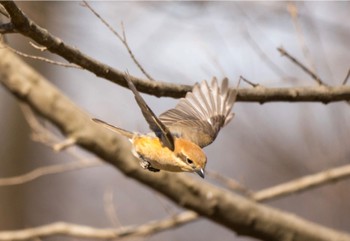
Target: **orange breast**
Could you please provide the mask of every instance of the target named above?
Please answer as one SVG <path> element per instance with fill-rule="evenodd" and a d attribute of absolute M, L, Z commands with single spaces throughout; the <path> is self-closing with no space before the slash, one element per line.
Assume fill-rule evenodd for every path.
<path fill-rule="evenodd" d="M 175 154 L 168 148 L 163 146 L 158 138 L 149 136 L 141 135 L 143 136 L 135 136 L 133 139 L 133 145 L 134 149 L 140 157 L 150 162 L 153 167 L 158 169 L 176 172 L 181 171 L 180 167 L 178 167 L 177 162 L 177 158 Z"/>

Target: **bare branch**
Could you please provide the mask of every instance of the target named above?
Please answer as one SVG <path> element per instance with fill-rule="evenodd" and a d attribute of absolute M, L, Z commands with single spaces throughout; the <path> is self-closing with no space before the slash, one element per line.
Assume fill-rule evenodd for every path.
<path fill-rule="evenodd" d="M 77 144 L 94 153 L 117 168 L 126 175 L 161 193 L 183 208 L 190 209 L 207 218 L 236 232 L 240 235 L 247 235 L 260 239 L 272 241 L 287 241 L 293 237 L 294 241 L 305 240 L 311 241 L 350 240 L 350 236 L 344 233 L 327 228 L 305 220 L 299 217 L 262 205 L 199 180 L 184 175 L 162 172 L 156 174 L 143 170 L 130 152 L 130 144 L 116 135 L 93 123 L 90 117 L 63 95 L 53 86 L 10 51 L 4 48 L 0 48 L 0 80 L 3 85 L 18 98 L 27 103 L 39 113 L 57 126 L 65 135 L 74 136 L 77 140 Z"/>
<path fill-rule="evenodd" d="M 84 168 L 93 167 L 102 165 L 104 163 L 94 160 L 86 160 L 82 161 L 77 161 L 70 163 L 68 163 L 53 165 L 42 167 L 37 168 L 32 171 L 22 175 L 5 178 L 0 178 L 0 187 L 3 186 L 7 186 L 23 184 L 27 182 L 32 181 L 40 177 L 42 177 L 48 175 L 62 173 L 64 172 L 76 170 Z"/>
<path fill-rule="evenodd" d="M 160 204 L 160 205 L 165 212 L 170 216 L 174 216 L 175 215 L 175 211 L 172 206 L 168 203 L 165 202 L 164 197 L 159 194 L 158 192 L 154 191 L 153 192 L 154 196 Z"/>
<path fill-rule="evenodd" d="M 20 107 L 26 120 L 30 127 L 32 132 L 31 135 L 33 140 L 41 143 L 51 148 L 55 151 L 57 152 L 67 148 L 68 147 L 76 144 L 76 139 L 72 137 L 66 138 L 68 139 L 62 140 L 60 138 L 47 128 L 42 125 L 32 110 L 30 106 L 23 102 L 21 102 Z M 75 155 L 79 159 L 84 159 L 79 157 Z"/>
<path fill-rule="evenodd" d="M 278 76 L 282 78 L 286 75 L 282 69 L 276 64 L 272 61 L 272 60 L 264 51 L 256 41 L 255 41 L 246 28 L 245 27 L 243 32 L 249 44 L 257 54 L 264 63 Z M 246 15 L 245 12 L 244 15 Z"/>
<path fill-rule="evenodd" d="M 114 227 L 122 227 L 122 224 L 119 219 L 117 215 L 117 211 L 115 206 L 114 203 L 114 196 L 113 189 L 114 188 L 110 187 L 105 191 L 103 198 L 104 204 L 104 208 L 106 215 L 109 219 Z"/>
<path fill-rule="evenodd" d="M 240 76 L 240 80 L 241 79 L 245 82 L 250 85 L 254 88 L 259 87 L 257 86 L 261 86 L 259 84 L 255 83 L 252 82 L 245 78 L 246 77 Z"/>
<path fill-rule="evenodd" d="M 222 175 L 216 172 L 208 170 L 206 170 L 206 174 L 208 177 L 213 179 L 221 183 L 229 189 L 233 191 L 237 191 L 245 195 L 250 196 L 252 193 L 249 189 L 236 181 L 232 179 Z"/>
<path fill-rule="evenodd" d="M 278 51 L 282 54 L 280 55 L 285 56 L 298 66 L 308 74 L 320 85 L 325 85 L 325 84 L 321 79 L 315 72 L 311 70 L 294 57 L 289 54 L 284 48 L 280 47 L 279 46 Z"/>
<path fill-rule="evenodd" d="M 263 201 L 275 199 L 284 196 L 303 191 L 323 185 L 330 184 L 339 180 L 344 179 L 350 177 L 350 165 L 348 165 L 330 169 L 325 171 L 310 175 L 305 176 L 298 179 L 262 190 L 252 195 L 253 199 L 260 202 Z"/>
<path fill-rule="evenodd" d="M 84 0 L 83 1 L 83 2 L 88 9 L 108 28 L 123 44 L 126 48 L 130 56 L 134 62 L 141 71 L 148 79 L 153 81 L 154 79 L 149 75 L 136 58 L 128 44 L 126 37 L 125 30 L 123 22 L 121 22 L 122 36 L 115 30 L 113 28 L 100 14 L 98 14 L 96 10 L 92 8 L 88 2 Z"/>
<path fill-rule="evenodd" d="M 11 231 L 0 231 L 0 240 L 5 241 L 12 241 L 27 240 L 39 237 L 42 238 L 57 235 L 65 235 L 78 238 L 101 239 L 114 239 L 149 235 L 158 232 L 174 227 L 178 227 L 182 223 L 186 223 L 198 217 L 196 213 L 188 211 L 189 212 L 184 212 L 173 217 L 161 220 L 154 221 L 138 226 L 130 226 L 117 229 L 100 229 L 92 227 L 62 222 L 53 223 L 33 228 Z"/>
<path fill-rule="evenodd" d="M 12 48 L 8 45 L 2 45 L 4 46 L 13 52 L 23 57 L 32 59 L 42 61 L 47 63 L 64 67 L 67 67 L 81 69 L 83 68 L 75 64 L 65 63 L 60 62 L 51 60 L 40 56 L 29 55 L 19 51 Z"/>

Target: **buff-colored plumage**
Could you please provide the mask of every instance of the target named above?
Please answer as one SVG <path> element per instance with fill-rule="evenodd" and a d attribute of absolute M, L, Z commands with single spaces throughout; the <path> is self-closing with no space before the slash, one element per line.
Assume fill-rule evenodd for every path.
<path fill-rule="evenodd" d="M 213 142 L 221 128 L 228 124 L 233 117 L 231 110 L 236 99 L 237 93 L 229 89 L 227 77 L 223 80 L 220 87 L 215 77 L 209 86 L 206 81 L 195 85 L 192 91 L 187 93 L 186 97 L 181 99 L 176 107 L 165 112 L 158 118 L 148 106 L 134 86 L 128 74 L 126 74 L 126 80 L 145 118 L 154 134 L 143 135 L 130 132 L 114 126 L 97 119 L 92 119 L 96 122 L 129 138 L 133 145 L 133 152 L 140 160 L 141 166 L 151 171 L 157 171 L 162 170 L 174 172 L 195 172 L 204 178 L 204 170 L 207 160 L 206 156 L 201 148 L 206 146 Z"/>

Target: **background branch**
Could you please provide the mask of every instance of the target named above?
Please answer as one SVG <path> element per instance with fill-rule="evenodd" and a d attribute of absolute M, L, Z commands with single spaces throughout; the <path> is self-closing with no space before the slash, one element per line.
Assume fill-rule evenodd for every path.
<path fill-rule="evenodd" d="M 314 71 L 310 69 L 294 57 L 283 48 L 279 46 L 278 51 L 282 54 L 280 55 L 285 56 L 309 75 L 320 85 L 325 85 L 323 81 L 321 79 Z"/>
<path fill-rule="evenodd" d="M 60 173 L 85 168 L 91 167 L 98 166 L 102 165 L 104 163 L 94 160 L 84 160 L 80 161 L 77 161 L 70 163 L 59 164 L 41 167 L 37 168 L 32 171 L 29 172 L 22 175 L 9 177 L 7 178 L 0 178 L 0 187 L 3 186 L 17 185 L 25 183 L 36 179 L 43 176 L 48 175 Z"/>
<path fill-rule="evenodd" d="M 169 229 L 169 228 L 180 227 L 180 225 L 188 222 L 198 217 L 196 213 L 188 211 L 166 219 L 154 221 L 138 226 L 129 226 L 116 229 L 102 229 L 86 226 L 63 222 L 58 222 L 37 227 L 13 231 L 0 231 L 0 240 L 5 241 L 9 241 L 28 240 L 39 237 L 42 238 L 57 235 L 65 235 L 78 238 L 101 239 L 114 239 L 128 238 L 138 236 L 150 235 L 154 233 Z"/>
<path fill-rule="evenodd" d="M 147 72 L 142 66 L 138 60 L 137 60 L 128 43 L 126 37 L 124 25 L 125 24 L 121 23 L 122 32 L 122 36 L 98 13 L 97 12 L 94 8 L 92 8 L 88 2 L 83 0 L 84 5 L 104 24 L 123 44 L 127 50 L 130 56 L 136 65 L 145 76 L 150 80 L 154 80 Z"/>

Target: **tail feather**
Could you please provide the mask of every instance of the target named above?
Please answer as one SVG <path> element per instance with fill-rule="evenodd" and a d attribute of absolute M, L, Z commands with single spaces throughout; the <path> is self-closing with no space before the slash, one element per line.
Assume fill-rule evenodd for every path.
<path fill-rule="evenodd" d="M 124 136 L 130 139 L 132 139 L 134 135 L 135 134 L 131 132 L 120 128 L 107 123 L 99 119 L 94 118 L 91 120 L 98 124 L 106 128 Z"/>

